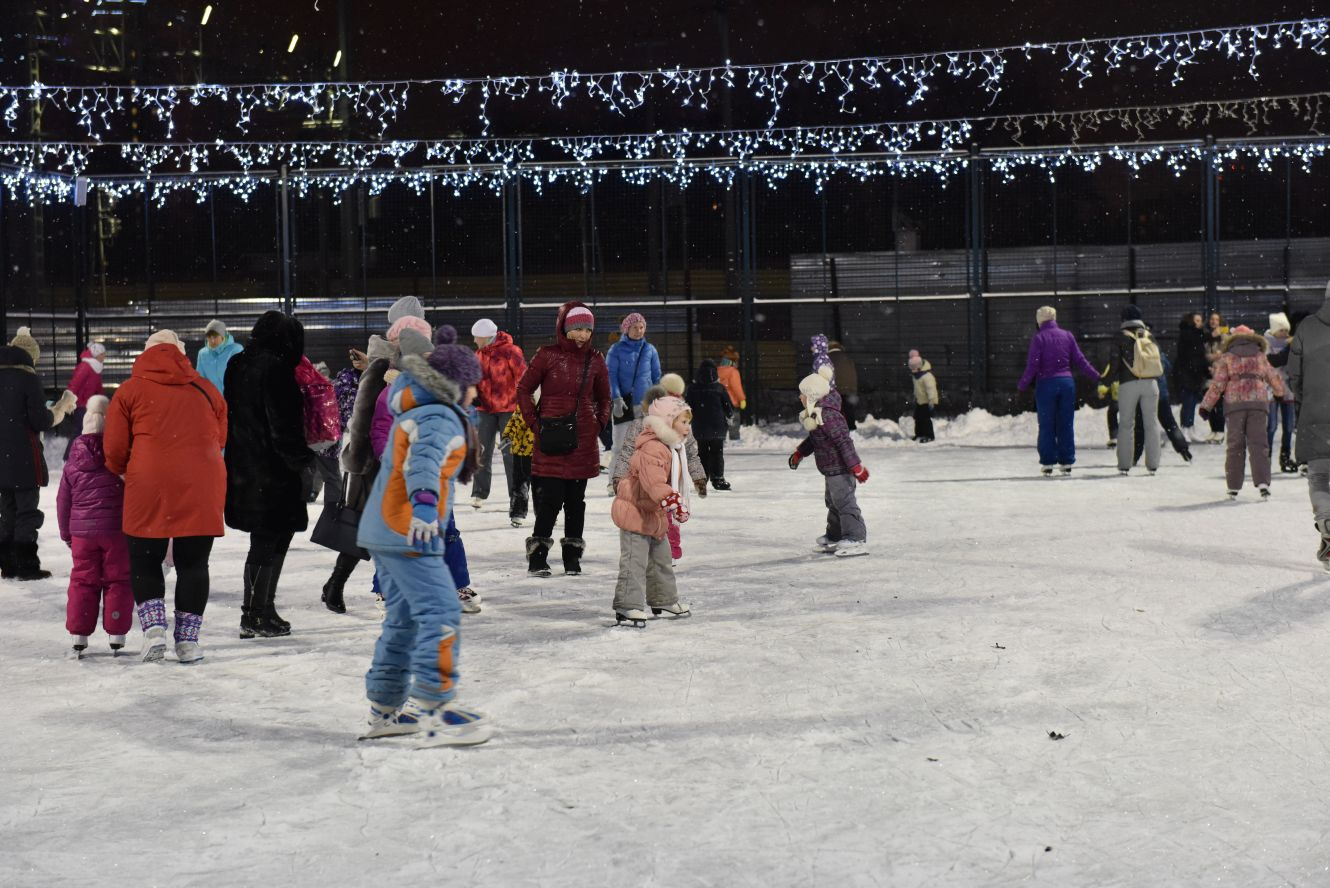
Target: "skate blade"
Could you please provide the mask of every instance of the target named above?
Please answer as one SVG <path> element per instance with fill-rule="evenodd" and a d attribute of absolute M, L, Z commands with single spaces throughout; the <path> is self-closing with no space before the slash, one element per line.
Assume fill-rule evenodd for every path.
<path fill-rule="evenodd" d="M 446 730 L 423 734 L 416 745 L 416 749 L 428 749 L 432 748 L 470 746 L 482 744 L 488 741 L 493 736 L 493 728 L 490 724 L 483 722 L 453 727 Z"/>
<path fill-rule="evenodd" d="M 624 626 L 639 629 L 646 629 L 646 620 L 642 619 L 628 618 L 616 615 L 616 626 Z"/>
<path fill-rule="evenodd" d="M 391 725 L 381 728 L 371 729 L 357 738 L 362 741 L 368 740 L 406 736 L 421 733 L 418 726 Z"/>
<path fill-rule="evenodd" d="M 145 651 L 142 656 L 142 661 L 146 663 L 159 663 L 164 661 L 165 653 L 165 644 L 158 646 L 154 646 Z"/>
<path fill-rule="evenodd" d="M 652 609 L 653 618 L 674 619 L 682 619 L 691 617 L 691 610 L 685 611 L 681 613 L 676 613 L 661 609 Z"/>

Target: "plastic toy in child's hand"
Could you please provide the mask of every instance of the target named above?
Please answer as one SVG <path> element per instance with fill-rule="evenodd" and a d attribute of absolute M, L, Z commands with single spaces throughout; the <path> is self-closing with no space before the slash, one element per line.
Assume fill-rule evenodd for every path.
<path fill-rule="evenodd" d="M 851 471 L 856 480 L 861 484 L 863 484 L 867 482 L 869 478 L 869 471 L 861 464 L 852 467 Z"/>
<path fill-rule="evenodd" d="M 796 450 L 788 459 L 788 465 L 793 470 L 797 470 L 799 464 L 803 458 L 803 454 Z"/>

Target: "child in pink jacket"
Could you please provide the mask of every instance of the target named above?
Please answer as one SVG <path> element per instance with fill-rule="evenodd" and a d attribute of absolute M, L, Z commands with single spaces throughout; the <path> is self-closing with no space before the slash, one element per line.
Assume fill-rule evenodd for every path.
<path fill-rule="evenodd" d="M 1248 327 L 1240 325 L 1222 342 L 1220 356 L 1213 368 L 1213 377 L 1200 409 L 1201 418 L 1206 421 L 1222 394 L 1227 432 L 1225 472 L 1229 500 L 1236 499 L 1244 480 L 1244 450 L 1249 455 L 1253 479 L 1263 500 L 1270 496 L 1271 471 L 1266 427 L 1272 395 L 1282 398 L 1286 392 L 1282 378 L 1266 357 L 1267 341 Z"/>
<path fill-rule="evenodd" d="M 685 523 L 690 515 L 683 497 L 689 480 L 683 444 L 691 432 L 691 409 L 677 396 L 664 396 L 651 403 L 625 477 L 619 482 L 611 512 L 612 520 L 620 529 L 620 564 L 613 605 L 617 622 L 645 628 L 647 605 L 655 616 L 667 613 L 674 617 L 689 616 L 689 607 L 680 603 L 667 540 L 668 521 Z"/>
<path fill-rule="evenodd" d="M 66 629 L 74 637 L 73 654 L 80 659 L 96 626 L 100 604 L 103 625 L 115 655 L 124 647 L 126 635 L 131 628 L 134 600 L 131 587 L 127 539 L 122 529 L 124 482 L 105 467 L 102 435 L 109 400 L 103 395 L 90 396 L 83 419 L 82 435 L 73 441 L 62 475 L 57 497 L 57 518 L 61 538 L 71 547 L 73 562 L 68 590 Z"/>

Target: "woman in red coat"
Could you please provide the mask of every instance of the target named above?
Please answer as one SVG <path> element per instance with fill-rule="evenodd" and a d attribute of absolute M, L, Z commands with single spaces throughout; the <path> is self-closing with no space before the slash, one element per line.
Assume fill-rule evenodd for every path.
<path fill-rule="evenodd" d="M 552 575 L 546 558 L 553 544 L 552 531 L 560 510 L 564 512 L 564 536 L 561 541 L 565 575 L 580 574 L 580 558 L 584 550 L 585 493 L 588 480 L 600 475 L 599 434 L 610 418 L 609 374 L 604 356 L 590 344 L 595 321 L 592 312 L 583 303 L 574 301 L 561 306 L 556 321 L 556 343 L 540 348 L 517 385 L 517 405 L 535 440 L 532 468 L 532 488 L 536 517 L 532 536 L 526 539 L 529 575 L 544 577 Z M 571 452 L 559 454 L 554 440 L 542 440 L 542 422 L 574 415 L 576 442 Z M 533 393 L 540 389 L 539 410 L 534 403 Z"/>
<path fill-rule="evenodd" d="M 145 640 L 143 659 L 162 660 L 165 650 L 165 587 L 162 564 L 172 539 L 177 579 L 175 597 L 175 636 L 177 657 L 184 663 L 203 659 L 198 650 L 198 633 L 209 592 L 208 562 L 214 538 L 223 535 L 226 476 L 222 455 L 227 433 L 226 403 L 217 389 L 194 370 L 174 333 L 166 330 L 155 332 L 134 364 L 130 379 L 119 387 L 109 407 L 103 436 L 106 468 L 126 481 L 122 528 L 129 539 L 131 583 Z"/>

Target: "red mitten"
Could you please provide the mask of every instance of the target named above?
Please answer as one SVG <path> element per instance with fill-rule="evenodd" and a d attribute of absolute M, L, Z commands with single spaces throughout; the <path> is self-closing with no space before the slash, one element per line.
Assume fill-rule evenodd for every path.
<path fill-rule="evenodd" d="M 793 470 L 797 470 L 797 467 L 804 457 L 799 451 L 795 451 L 788 459 L 788 465 Z"/>
<path fill-rule="evenodd" d="M 678 510 L 682 505 L 680 497 L 677 492 L 672 492 L 660 502 L 661 507 L 668 512 L 673 512 Z"/>
<path fill-rule="evenodd" d="M 869 471 L 861 464 L 852 468 L 851 472 L 858 482 L 862 484 L 867 482 L 869 478 Z"/>
<path fill-rule="evenodd" d="M 674 513 L 674 520 L 676 524 L 682 524 L 687 522 L 691 516 L 691 512 L 681 505 Z"/>

